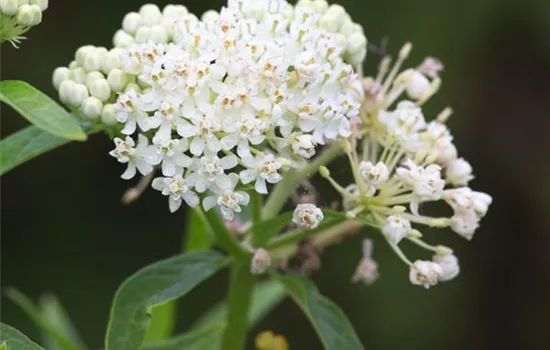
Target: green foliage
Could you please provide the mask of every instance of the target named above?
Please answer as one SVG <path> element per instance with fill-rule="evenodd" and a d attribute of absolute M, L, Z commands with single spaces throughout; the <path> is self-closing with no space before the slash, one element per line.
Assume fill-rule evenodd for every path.
<path fill-rule="evenodd" d="M 287 212 L 279 215 L 274 218 L 263 221 L 253 225 L 250 230 L 253 234 L 253 238 L 252 243 L 254 247 L 260 247 L 267 243 L 271 237 L 281 232 L 286 225 L 292 220 L 293 212 Z"/>
<path fill-rule="evenodd" d="M 47 294 L 39 298 L 39 304 L 42 320 L 53 328 L 66 339 L 77 345 L 79 349 L 87 349 L 80 337 L 76 328 L 70 319 L 68 314 L 63 307 L 57 297 L 51 294 Z M 48 335 L 48 333 L 44 333 L 45 345 L 48 350 L 63 350 L 63 348 L 58 344 L 54 338 Z"/>
<path fill-rule="evenodd" d="M 68 112 L 47 96 L 27 83 L 22 81 L 7 80 L 0 82 L 0 100 L 9 105 L 30 122 L 39 128 L 52 134 L 60 137 L 72 140 L 86 140 L 87 136 L 78 123 Z"/>
<path fill-rule="evenodd" d="M 309 319 L 316 331 L 323 345 L 326 350 L 359 350 L 364 349 L 359 340 L 350 322 L 343 312 L 338 306 L 328 299 L 320 294 L 314 283 L 300 276 L 292 274 L 286 275 L 281 275 L 277 273 L 272 273 L 273 277 L 280 282 Z"/>
<path fill-rule="evenodd" d="M 144 340 L 151 317 L 151 308 L 182 296 L 226 265 L 229 259 L 216 252 L 194 252 L 157 262 L 140 270 L 126 280 L 117 291 L 113 302 L 105 341 L 107 350 L 131 350 L 140 349 Z"/>
<path fill-rule="evenodd" d="M 70 140 L 56 136 L 48 132 L 42 130 L 35 126 L 29 126 L 15 133 L 0 141 L 0 175 L 4 174 L 16 167 L 44 153 L 70 142 Z M 93 128 L 84 126 L 89 134 L 100 131 L 99 128 Z"/>
<path fill-rule="evenodd" d="M 186 223 L 184 233 L 184 238 L 185 242 L 182 251 L 187 253 L 195 251 L 208 250 L 213 246 L 213 236 L 207 225 L 197 211 L 193 210 L 187 210 Z M 146 343 L 155 342 L 166 339 L 171 335 L 174 329 L 176 320 L 176 300 L 171 301 L 153 308 L 151 322 L 144 341 Z"/>
<path fill-rule="evenodd" d="M 0 345 L 0 349 L 15 350 L 44 350 L 42 347 L 35 343 L 23 334 L 16 329 L 3 323 L 0 323 Z"/>
<path fill-rule="evenodd" d="M 74 328 L 58 302 L 54 301 L 58 305 L 54 305 L 51 298 L 47 306 L 43 303 L 41 308 L 38 308 L 33 301 L 20 292 L 12 288 L 6 290 L 6 296 L 21 308 L 31 319 L 44 335 L 48 343 L 55 346 L 47 350 L 75 350 L 86 349 L 80 340 L 78 336 L 75 335 Z"/>
<path fill-rule="evenodd" d="M 262 320 L 268 313 L 282 301 L 285 295 L 285 291 L 281 284 L 275 281 L 268 281 L 257 284 L 253 293 L 249 316 L 249 327 L 252 327 Z M 205 313 L 193 324 L 192 329 L 196 330 L 208 328 L 226 321 L 228 305 L 226 301 L 217 304 Z"/>
<path fill-rule="evenodd" d="M 204 328 L 198 329 L 182 335 L 174 337 L 170 339 L 149 344 L 144 347 L 144 350 L 208 350 L 220 349 L 221 343 L 221 339 L 222 333 L 225 328 L 225 323 L 215 325 Z"/>

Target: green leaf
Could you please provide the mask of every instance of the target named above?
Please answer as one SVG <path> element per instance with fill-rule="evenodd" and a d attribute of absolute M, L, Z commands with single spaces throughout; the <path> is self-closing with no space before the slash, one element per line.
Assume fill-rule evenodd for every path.
<path fill-rule="evenodd" d="M 64 139 L 42 130 L 34 126 L 29 126 L 11 135 L 0 141 L 0 175 L 4 174 L 18 166 L 44 153 L 70 142 L 70 140 Z M 89 126 L 84 126 L 89 134 L 97 132 L 101 130 L 100 128 L 93 128 Z"/>
<path fill-rule="evenodd" d="M 77 345 L 81 349 L 86 349 L 86 348 L 75 326 L 74 326 L 67 313 L 57 298 L 51 294 L 45 294 L 39 300 L 40 312 L 43 320 L 65 338 L 71 341 L 72 343 Z M 44 336 L 47 350 L 63 350 L 52 337 L 45 333 Z"/>
<path fill-rule="evenodd" d="M 30 122 L 39 128 L 52 134 L 60 137 L 72 140 L 86 140 L 87 136 L 78 123 L 67 111 L 46 95 L 27 83 L 22 81 L 7 80 L 0 82 L 0 100 L 9 105 Z"/>
<path fill-rule="evenodd" d="M 264 245 L 268 242 L 270 238 L 279 233 L 280 233 L 292 218 L 294 212 L 287 212 L 281 214 L 274 218 L 266 220 L 252 226 L 250 230 L 253 233 L 252 244 L 255 247 L 260 247 Z"/>
<path fill-rule="evenodd" d="M 214 242 L 212 233 L 197 211 L 193 210 L 188 210 L 186 219 L 186 223 L 184 233 L 184 243 L 182 251 L 188 253 L 193 251 L 208 250 L 212 247 Z M 152 319 L 144 341 L 145 343 L 156 342 L 168 338 L 172 333 L 175 327 L 176 309 L 176 299 L 164 304 L 157 306 L 152 309 Z"/>
<path fill-rule="evenodd" d="M 260 283 L 255 287 L 249 312 L 249 328 L 253 327 L 259 322 L 277 305 L 283 300 L 286 293 L 281 284 L 272 280 Z M 227 305 L 226 300 L 217 304 L 211 308 L 198 319 L 193 325 L 191 329 L 203 329 L 225 322 L 227 315 Z"/>
<path fill-rule="evenodd" d="M 20 307 L 31 319 L 39 329 L 51 339 L 51 341 L 55 343 L 58 349 L 63 350 L 78 350 L 82 348 L 79 345 L 70 339 L 44 317 L 44 314 L 36 306 L 33 301 L 17 290 L 12 288 L 8 288 L 5 293 L 7 297 Z"/>
<path fill-rule="evenodd" d="M 300 276 L 292 274 L 286 275 L 281 275 L 275 272 L 272 272 L 273 277 L 277 279 L 286 289 L 308 318 L 315 329 L 323 345 L 326 350 L 359 350 L 364 349 L 359 340 L 350 322 L 341 309 L 335 304 L 327 298 L 319 294 L 318 290 L 314 283 Z"/>
<path fill-rule="evenodd" d="M 210 350 L 219 349 L 221 344 L 221 337 L 225 326 L 224 322 L 216 325 L 205 328 L 198 329 L 170 339 L 148 344 L 144 348 L 144 350 Z"/>
<path fill-rule="evenodd" d="M 194 252 L 157 262 L 140 270 L 126 280 L 117 291 L 112 305 L 106 338 L 106 350 L 133 350 L 140 349 L 144 340 L 151 317 L 151 308 L 182 296 L 226 265 L 229 259 L 216 252 Z"/>
<path fill-rule="evenodd" d="M 209 250 L 214 244 L 213 234 L 210 230 L 204 218 L 201 217 L 200 212 L 191 209 L 187 211 L 185 234 L 185 241 L 183 251 L 188 252 L 203 250 Z"/>
<path fill-rule="evenodd" d="M 2 347 L 6 348 L 9 350 L 43 350 L 45 349 L 32 341 L 27 337 L 16 329 L 3 323 L 0 323 L 0 344 L 2 344 Z"/>

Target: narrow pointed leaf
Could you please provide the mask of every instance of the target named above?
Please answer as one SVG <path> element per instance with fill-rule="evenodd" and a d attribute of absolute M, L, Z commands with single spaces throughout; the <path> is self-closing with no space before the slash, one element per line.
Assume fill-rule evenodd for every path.
<path fill-rule="evenodd" d="M 249 313 L 249 328 L 253 327 L 259 322 L 276 306 L 284 299 L 286 293 L 281 284 L 276 281 L 267 281 L 257 285 L 253 293 L 252 302 Z M 193 325 L 191 329 L 203 329 L 225 322 L 227 315 L 227 302 L 225 301 L 215 305 L 198 319 Z"/>
<path fill-rule="evenodd" d="M 8 80 L 0 82 L 0 100 L 9 105 L 30 122 L 43 130 L 60 137 L 72 140 L 85 140 L 87 136 L 72 115 L 45 94 L 23 81 Z"/>
<path fill-rule="evenodd" d="M 3 323 L 0 323 L 0 344 L 9 350 L 45 350 L 43 348 L 31 340 L 23 334 L 16 329 Z"/>
<path fill-rule="evenodd" d="M 149 344 L 148 344 L 142 349 L 147 350 L 215 350 L 220 349 L 222 333 L 225 327 L 224 323 L 211 326 L 192 331 L 188 333 L 165 340 Z"/>
<path fill-rule="evenodd" d="M 29 126 L 7 137 L 0 141 L 0 175 L 4 174 L 18 166 L 40 155 L 63 145 L 71 141 L 67 139 L 56 136 L 40 129 L 35 126 Z M 89 135 L 102 130 L 99 128 L 94 128 L 90 126 L 84 126 Z"/>
<path fill-rule="evenodd" d="M 43 320 L 65 338 L 72 342 L 73 344 L 77 345 L 79 349 L 86 349 L 86 348 L 76 328 L 72 322 L 68 314 L 63 307 L 57 297 L 51 294 L 45 294 L 39 300 L 40 312 Z M 46 331 L 44 334 L 45 341 L 47 342 L 46 346 L 48 350 L 62 349 L 57 343 Z"/>
<path fill-rule="evenodd" d="M 112 305 L 106 338 L 106 350 L 133 350 L 141 348 L 144 340 L 151 317 L 151 308 L 182 296 L 226 265 L 229 259 L 216 252 L 195 252 L 160 261 L 144 268 L 137 272 L 126 280 L 117 291 Z"/>
<path fill-rule="evenodd" d="M 56 328 L 54 324 L 48 323 L 47 319 L 45 319 L 41 311 L 33 302 L 33 301 L 17 290 L 12 288 L 8 288 L 5 293 L 7 297 L 20 307 L 31 319 L 40 330 L 54 343 L 59 350 L 78 350 L 82 349 L 79 344 L 75 343 Z"/>
<path fill-rule="evenodd" d="M 360 350 L 364 349 L 359 340 L 350 322 L 341 309 L 335 304 L 327 298 L 321 295 L 314 283 L 300 276 L 292 274 L 287 275 L 283 275 L 273 272 L 272 276 L 280 282 L 309 319 L 317 333 L 323 345 L 326 350 Z"/>

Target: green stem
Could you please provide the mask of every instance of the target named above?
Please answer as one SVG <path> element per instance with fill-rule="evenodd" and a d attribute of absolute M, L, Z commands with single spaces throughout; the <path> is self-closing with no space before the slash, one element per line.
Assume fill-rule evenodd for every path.
<path fill-rule="evenodd" d="M 264 220 L 272 218 L 276 216 L 297 186 L 318 172 L 319 167 L 330 162 L 342 153 L 340 145 L 334 144 L 326 149 L 308 165 L 298 170 L 289 170 L 284 176 L 282 181 L 277 184 L 273 192 L 270 196 L 264 207 L 262 215 Z"/>
<path fill-rule="evenodd" d="M 250 254 L 244 249 L 227 229 L 221 220 L 218 213 L 214 210 L 210 210 L 203 216 L 206 218 L 207 222 L 210 227 L 216 238 L 216 242 L 227 252 L 231 255 L 235 257 L 244 257 Z M 201 213 L 202 211 L 200 208 L 199 210 Z"/>
<path fill-rule="evenodd" d="M 230 271 L 230 278 L 228 302 L 227 326 L 224 332 L 222 350 L 240 350 L 244 349 L 246 340 L 246 335 L 248 328 L 248 319 L 249 307 L 251 302 L 253 289 L 255 280 L 255 276 L 250 271 L 250 263 L 248 259 L 238 259 L 233 262 Z"/>
<path fill-rule="evenodd" d="M 328 222 L 320 224 L 317 228 L 313 229 L 295 229 L 288 232 L 282 235 L 276 237 L 272 239 L 266 247 L 269 250 L 278 248 L 296 243 L 314 234 L 327 230 L 336 225 L 342 222 L 343 218 L 342 220 L 332 220 Z"/>
<path fill-rule="evenodd" d="M 254 190 L 253 189 L 250 193 L 250 201 L 252 218 L 252 222 L 255 224 L 260 222 L 261 221 L 262 209 L 263 201 L 262 199 L 262 195 Z"/>

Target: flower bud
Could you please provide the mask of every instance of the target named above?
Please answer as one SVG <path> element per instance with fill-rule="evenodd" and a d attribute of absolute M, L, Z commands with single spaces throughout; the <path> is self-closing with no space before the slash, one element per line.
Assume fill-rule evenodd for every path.
<path fill-rule="evenodd" d="M 326 178 L 330 176 L 330 172 L 328 168 L 325 166 L 320 166 L 319 169 L 319 173 L 322 177 Z"/>
<path fill-rule="evenodd" d="M 16 14 L 18 9 L 19 5 L 17 0 L 0 0 L 0 11 L 7 16 L 12 16 Z"/>
<path fill-rule="evenodd" d="M 150 27 L 149 27 L 140 27 L 137 31 L 135 35 L 135 41 L 138 43 L 146 43 L 149 39 L 150 41 L 151 29 Z"/>
<path fill-rule="evenodd" d="M 19 7 L 17 14 L 16 19 L 18 23 L 24 26 L 28 26 L 29 27 L 34 26 L 40 23 L 42 19 L 42 12 L 38 5 L 30 5 L 24 4 Z"/>
<path fill-rule="evenodd" d="M 99 72 L 95 71 L 94 71 L 87 73 L 85 83 L 88 87 L 89 88 L 95 80 L 100 79 L 104 79 L 104 75 Z"/>
<path fill-rule="evenodd" d="M 106 125 L 108 126 L 115 125 L 117 122 L 115 115 L 115 108 L 114 104 L 108 104 L 103 107 L 103 109 L 101 115 L 101 122 Z"/>
<path fill-rule="evenodd" d="M 95 47 L 90 45 L 86 45 L 79 48 L 77 50 L 75 54 L 75 59 L 79 66 L 84 66 L 84 61 L 85 57 L 87 54 L 95 49 Z"/>
<path fill-rule="evenodd" d="M 439 277 L 443 272 L 442 268 L 436 263 L 429 261 L 416 260 L 410 267 L 410 271 L 409 276 L 411 284 L 423 286 L 427 289 L 437 284 Z"/>
<path fill-rule="evenodd" d="M 185 6 L 181 5 L 174 5 L 170 4 L 165 6 L 162 13 L 164 18 L 176 18 L 185 16 L 188 12 L 187 8 Z"/>
<path fill-rule="evenodd" d="M 86 78 L 87 74 L 85 70 L 81 67 L 77 67 L 73 69 L 72 68 L 69 74 L 69 79 L 70 79 L 78 83 L 83 84 L 86 82 Z"/>
<path fill-rule="evenodd" d="M 253 258 L 252 258 L 250 267 L 251 273 L 256 275 L 263 274 L 272 264 L 270 255 L 266 250 L 262 248 L 257 248 L 254 252 Z"/>
<path fill-rule="evenodd" d="M 53 74 L 52 79 L 53 84 L 56 90 L 59 90 L 61 83 L 66 80 L 69 79 L 70 72 L 69 68 L 65 67 L 59 67 L 54 70 Z"/>
<path fill-rule="evenodd" d="M 349 36 L 347 40 L 347 51 L 352 54 L 359 52 L 364 49 L 365 49 L 367 44 L 367 40 L 366 37 L 361 33 L 355 32 Z"/>
<path fill-rule="evenodd" d="M 60 83 L 59 90 L 59 97 L 62 102 L 68 104 L 70 99 L 69 97 L 76 84 L 75 82 L 69 79 L 65 79 Z"/>
<path fill-rule="evenodd" d="M 112 49 L 102 56 L 102 60 L 101 65 L 103 73 L 108 74 L 111 70 L 115 69 L 120 68 L 121 63 L 120 60 L 120 54 L 118 49 Z"/>
<path fill-rule="evenodd" d="M 382 232 L 387 239 L 391 242 L 397 244 L 411 231 L 411 226 L 410 221 L 405 218 L 404 216 L 396 214 L 397 215 L 391 215 L 386 218 L 386 222 L 382 229 Z"/>
<path fill-rule="evenodd" d="M 93 81 L 91 85 L 89 87 L 91 95 L 97 97 L 100 101 L 105 101 L 110 98 L 111 93 L 111 89 L 107 80 L 103 79 L 98 79 L 94 81 Z"/>
<path fill-rule="evenodd" d="M 389 177 L 389 172 L 387 167 L 383 162 L 379 162 L 375 165 L 368 161 L 361 161 L 358 168 L 359 175 L 366 184 L 371 185 L 375 187 L 387 181 Z"/>
<path fill-rule="evenodd" d="M 129 34 L 135 34 L 138 29 L 141 25 L 142 20 L 141 15 L 135 12 L 130 12 L 124 16 L 122 24 L 122 27 L 125 32 Z"/>
<path fill-rule="evenodd" d="M 320 223 L 324 218 L 323 212 L 318 207 L 313 204 L 306 203 L 304 204 L 299 204 L 295 209 L 293 215 L 293 221 L 298 227 L 310 229 L 315 229 Z"/>
<path fill-rule="evenodd" d="M 468 211 L 461 213 L 456 213 L 451 219 L 451 229 L 458 234 L 468 240 L 472 239 L 476 229 L 479 227 L 479 216 L 473 211 Z"/>
<path fill-rule="evenodd" d="M 378 269 L 378 265 L 371 257 L 365 257 L 361 259 L 359 264 L 356 269 L 352 278 L 352 282 L 362 282 L 368 285 L 372 284 L 374 282 L 378 279 L 379 275 Z"/>
<path fill-rule="evenodd" d="M 305 134 L 295 137 L 291 143 L 291 148 L 293 153 L 301 157 L 308 159 L 312 157 L 315 153 L 315 142 L 312 135 Z"/>
<path fill-rule="evenodd" d="M 473 179 L 472 170 L 473 170 L 470 164 L 463 158 L 459 158 L 452 161 L 447 165 L 445 174 L 448 182 L 455 186 L 466 186 L 469 181 Z"/>
<path fill-rule="evenodd" d="M 93 120 L 97 119 L 100 115 L 102 111 L 103 107 L 103 105 L 101 101 L 95 97 L 92 96 L 87 98 L 83 101 L 80 109 L 83 115 L 87 118 L 91 120 Z"/>
<path fill-rule="evenodd" d="M 163 26 L 157 25 L 152 27 L 150 32 L 149 35 L 149 39 L 155 43 L 166 43 L 168 39 L 168 36 Z"/>
<path fill-rule="evenodd" d="M 46 10 L 48 7 L 48 0 L 29 0 L 29 4 L 34 5 L 38 5 L 39 7 L 42 12 Z"/>
<path fill-rule="evenodd" d="M 97 71 L 101 69 L 101 65 L 102 63 L 100 51 L 94 48 L 95 49 L 91 50 L 84 55 L 83 62 L 83 68 L 89 72 L 93 71 Z"/>
<path fill-rule="evenodd" d="M 406 83 L 406 91 L 408 95 L 411 99 L 419 100 L 430 94 L 432 90 L 432 86 L 431 86 L 430 82 L 423 74 L 416 70 L 411 70 Z"/>
<path fill-rule="evenodd" d="M 153 4 L 145 4 L 140 8 L 139 13 L 141 15 L 142 21 L 142 25 L 144 25 L 150 27 L 160 23 L 162 19 L 162 14 L 158 6 Z"/>
<path fill-rule="evenodd" d="M 112 91 L 117 92 L 123 91 L 126 86 L 128 81 L 126 74 L 122 70 L 118 69 L 113 69 L 109 74 L 107 78 L 110 87 Z"/>
<path fill-rule="evenodd" d="M 118 30 L 115 34 L 113 38 L 113 44 L 115 48 L 125 48 L 131 46 L 135 41 L 134 37 L 128 34 L 123 30 Z"/>
<path fill-rule="evenodd" d="M 472 197 L 474 209 L 479 216 L 481 217 L 485 216 L 488 210 L 489 205 L 492 203 L 492 197 L 486 193 L 474 191 L 472 193 Z"/>
<path fill-rule="evenodd" d="M 448 281 L 454 278 L 459 274 L 460 270 L 458 260 L 456 256 L 452 254 L 447 254 L 443 255 L 435 254 L 432 259 L 434 263 L 438 264 L 441 270 L 438 275 L 440 281 Z"/>
<path fill-rule="evenodd" d="M 82 103 L 89 95 L 88 90 L 85 85 L 76 83 L 67 86 L 66 97 L 66 103 L 75 107 L 79 107 Z M 72 82 L 69 80 L 65 80 L 61 85 L 61 89 L 66 82 Z"/>

